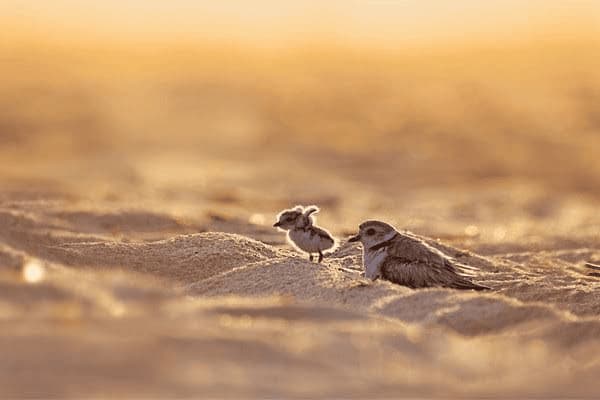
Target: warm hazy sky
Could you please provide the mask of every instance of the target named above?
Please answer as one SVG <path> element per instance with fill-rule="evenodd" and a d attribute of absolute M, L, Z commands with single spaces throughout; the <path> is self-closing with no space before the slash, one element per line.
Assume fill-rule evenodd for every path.
<path fill-rule="evenodd" d="M 72 0 L 30 1 L 0 0 L 0 13 L 4 40 L 20 37 L 41 37 L 60 40 L 84 38 L 128 40 L 189 40 L 230 38 L 264 44 L 293 40 L 334 39 L 338 41 L 377 43 L 393 40 L 420 42 L 447 40 L 503 39 L 524 36 L 539 38 L 567 38 L 576 33 L 592 34 L 600 33 L 600 0 L 367 0 L 321 1 L 231 0 L 227 1 L 173 0 L 102 0 L 94 1 Z"/>

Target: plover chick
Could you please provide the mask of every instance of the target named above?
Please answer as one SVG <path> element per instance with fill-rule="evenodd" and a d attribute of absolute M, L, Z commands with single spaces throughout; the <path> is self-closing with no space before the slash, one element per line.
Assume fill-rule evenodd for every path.
<path fill-rule="evenodd" d="M 314 221 L 312 214 L 317 213 L 320 209 L 315 206 L 301 207 L 303 206 L 297 206 L 291 209 L 284 210 L 278 214 L 277 221 L 273 226 L 285 231 L 287 231 L 287 239 L 295 248 L 303 252 L 308 253 L 310 261 L 313 261 L 313 254 L 318 254 L 318 262 L 320 263 L 323 259 L 323 252 L 334 248 L 336 241 L 329 232 L 324 229 L 314 225 Z"/>
<path fill-rule="evenodd" d="M 380 278 L 411 288 L 440 287 L 459 289 L 485 290 L 490 288 L 473 282 L 469 279 L 477 269 L 460 263 L 418 238 L 407 233 L 400 233 L 392 226 L 383 222 L 370 220 L 360 224 L 358 234 L 348 239 L 349 242 L 361 242 L 363 249 L 363 262 L 365 270 L 365 277 L 373 280 Z"/>

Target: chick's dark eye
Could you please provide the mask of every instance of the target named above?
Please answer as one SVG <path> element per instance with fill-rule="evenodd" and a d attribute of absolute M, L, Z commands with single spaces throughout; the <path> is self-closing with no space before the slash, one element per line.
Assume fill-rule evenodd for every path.
<path fill-rule="evenodd" d="M 287 221 L 291 221 L 294 220 L 294 217 L 288 216 L 286 219 Z"/>
<path fill-rule="evenodd" d="M 372 228 L 368 229 L 368 231 L 367 229 L 366 234 L 370 236 L 375 234 L 375 230 Z"/>

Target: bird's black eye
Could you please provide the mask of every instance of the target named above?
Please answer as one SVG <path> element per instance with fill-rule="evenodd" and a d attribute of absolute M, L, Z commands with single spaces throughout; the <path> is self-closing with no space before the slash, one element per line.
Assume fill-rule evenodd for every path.
<path fill-rule="evenodd" d="M 294 219 L 294 217 L 290 216 L 289 216 L 285 219 L 288 221 L 293 221 Z"/>
<path fill-rule="evenodd" d="M 366 234 L 370 236 L 375 234 L 375 229 L 371 228 L 367 230 L 366 233 Z"/>

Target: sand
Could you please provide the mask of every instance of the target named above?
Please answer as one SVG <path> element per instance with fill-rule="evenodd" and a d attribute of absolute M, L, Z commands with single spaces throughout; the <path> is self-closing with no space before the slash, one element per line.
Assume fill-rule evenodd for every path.
<path fill-rule="evenodd" d="M 476 280 L 494 289 L 485 293 L 437 289 L 413 290 L 382 281 L 369 282 L 351 269 L 360 267 L 360 247 L 345 242 L 320 265 L 312 263 L 283 243 L 283 234 L 274 232 L 275 246 L 243 235 L 210 231 L 210 222 L 239 227 L 239 231 L 265 235 L 266 227 L 234 219 L 206 217 L 206 232 L 174 235 L 158 240 L 113 239 L 108 232 L 116 223 L 133 233 L 193 228 L 154 214 L 140 222 L 140 213 L 81 211 L 74 213 L 48 211 L 46 202 L 19 200 L 5 203 L 0 213 L 2 220 L 0 260 L 2 264 L 0 316 L 3 325 L 0 340 L 3 355 L 0 391 L 3 397 L 93 397 L 109 395 L 132 397 L 214 396 L 219 397 L 361 397 L 425 396 L 430 397 L 597 396 L 598 354 L 600 347 L 600 281 L 579 265 L 583 260 L 600 257 L 600 251 L 591 249 L 526 252 L 482 256 L 424 237 L 433 245 L 480 270 Z M 43 268 L 42 278 L 31 275 L 31 269 Z"/>

